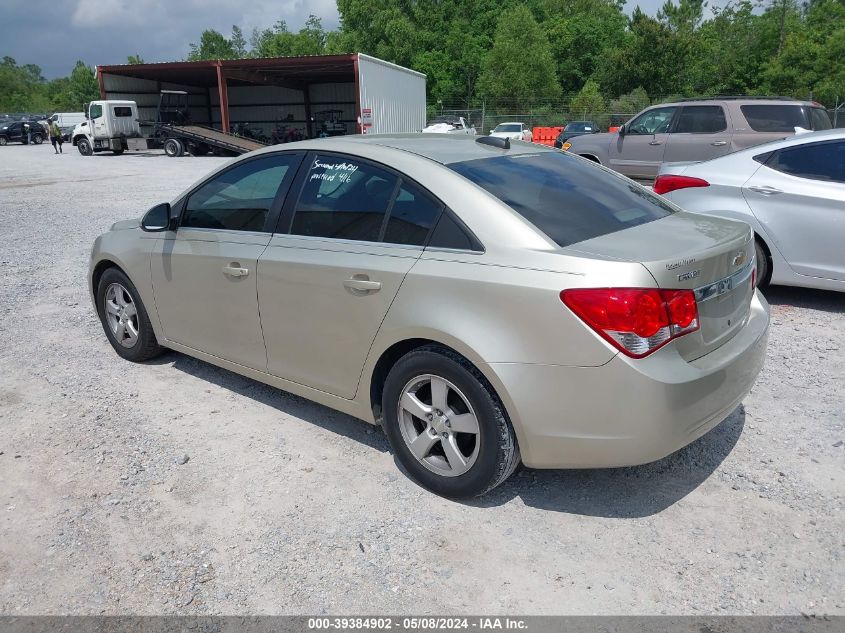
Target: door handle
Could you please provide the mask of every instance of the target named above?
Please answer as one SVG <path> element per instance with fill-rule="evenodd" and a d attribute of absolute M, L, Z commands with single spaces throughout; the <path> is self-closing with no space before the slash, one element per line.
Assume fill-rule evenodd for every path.
<path fill-rule="evenodd" d="M 763 195 L 773 195 L 783 193 L 782 190 L 769 186 L 751 186 L 748 188 L 752 191 L 759 193 Z"/>
<path fill-rule="evenodd" d="M 653 140 L 648 144 L 654 146 L 661 145 L 662 143 L 661 141 Z"/>
<path fill-rule="evenodd" d="M 223 267 L 223 273 L 228 276 L 233 277 L 246 277 L 249 273 L 249 269 L 241 267 L 236 263 L 231 264 Z"/>
<path fill-rule="evenodd" d="M 710 144 L 713 146 L 719 147 L 727 144 L 727 141 L 722 140 L 720 141 L 716 141 Z"/>
<path fill-rule="evenodd" d="M 382 286 L 381 282 L 370 280 L 364 276 L 360 277 L 354 277 L 347 279 L 343 282 L 344 287 L 353 292 L 366 293 L 378 292 Z"/>

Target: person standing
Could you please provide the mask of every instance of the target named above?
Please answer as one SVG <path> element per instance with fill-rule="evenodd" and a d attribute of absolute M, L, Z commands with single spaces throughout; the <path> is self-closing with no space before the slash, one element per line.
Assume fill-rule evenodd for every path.
<path fill-rule="evenodd" d="M 62 153 L 62 147 L 63 139 L 61 130 L 55 120 L 49 122 L 49 130 L 50 140 L 56 154 Z"/>
<path fill-rule="evenodd" d="M 25 122 L 23 125 L 23 128 L 26 135 L 27 140 L 26 142 L 28 145 L 31 144 L 31 128 L 29 123 Z"/>

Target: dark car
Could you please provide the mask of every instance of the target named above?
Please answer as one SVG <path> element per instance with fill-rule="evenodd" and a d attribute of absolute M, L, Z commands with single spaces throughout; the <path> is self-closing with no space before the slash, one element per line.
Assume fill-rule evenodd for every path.
<path fill-rule="evenodd" d="M 561 149 L 564 142 L 576 136 L 598 133 L 600 131 L 597 125 L 591 121 L 574 121 L 567 124 L 563 130 L 554 141 L 554 147 Z"/>
<path fill-rule="evenodd" d="M 27 133 L 24 125 L 30 125 L 30 138 L 32 142 L 37 145 L 42 143 L 46 135 L 42 126 L 36 121 L 16 121 L 0 125 L 0 146 L 5 145 L 11 142 L 28 143 Z"/>

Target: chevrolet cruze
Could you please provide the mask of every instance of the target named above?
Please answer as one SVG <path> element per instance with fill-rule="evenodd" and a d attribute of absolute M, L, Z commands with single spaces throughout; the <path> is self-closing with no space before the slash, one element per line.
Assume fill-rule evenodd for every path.
<path fill-rule="evenodd" d="M 520 462 L 532 468 L 585 468 L 636 465 L 659 459 L 697 439 L 724 419 L 748 393 L 764 363 L 769 309 L 755 287 L 754 232 L 743 222 L 687 213 L 631 181 L 589 161 L 548 148 L 506 139 L 445 134 L 318 139 L 255 151 L 221 167 L 170 202 L 151 208 L 141 220 L 119 222 L 94 242 L 89 277 L 93 301 L 112 347 L 125 359 L 144 362 L 168 347 L 382 426 L 397 459 L 419 484 L 450 498 L 482 494 L 506 480 Z"/>

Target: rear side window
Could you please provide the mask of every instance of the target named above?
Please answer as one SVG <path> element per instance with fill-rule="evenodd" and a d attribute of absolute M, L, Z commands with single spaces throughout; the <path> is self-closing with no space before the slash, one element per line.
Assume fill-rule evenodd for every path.
<path fill-rule="evenodd" d="M 831 129 L 832 125 L 827 111 L 821 108 L 811 108 L 810 113 L 812 125 L 812 129 L 815 131 Z"/>
<path fill-rule="evenodd" d="M 379 241 L 383 223 L 399 179 L 392 174 L 368 163 L 335 156 L 318 156 L 314 160 L 307 175 L 294 212 L 290 233 L 296 235 L 367 241 Z"/>
<path fill-rule="evenodd" d="M 798 147 L 787 148 L 774 152 L 766 163 L 766 166 L 781 172 L 807 179 L 845 183 L 845 141 L 835 141 L 831 142 L 809 144 Z"/>
<path fill-rule="evenodd" d="M 480 159 L 450 164 L 451 168 L 504 202 L 562 247 L 656 220 L 672 214 L 675 210 L 656 196 L 622 177 L 611 174 L 580 158 L 557 152 L 540 153 Z"/>
<path fill-rule="evenodd" d="M 441 205 L 432 198 L 410 183 L 403 182 L 391 207 L 383 241 L 389 243 L 421 246 L 425 244 L 427 237 L 441 210 Z"/>
<path fill-rule="evenodd" d="M 132 111 L 131 107 L 123 106 L 116 106 L 113 108 L 114 116 L 117 117 L 129 117 L 132 115 Z"/>
<path fill-rule="evenodd" d="M 753 105 L 743 105 L 739 108 L 752 130 L 759 132 L 784 132 L 793 133 L 795 127 L 810 129 L 810 125 L 803 107 L 799 105 L 771 105 L 755 104 Z"/>
<path fill-rule="evenodd" d="M 280 187 L 292 177 L 293 167 L 301 159 L 294 155 L 274 155 L 242 163 L 220 174 L 200 187 L 188 199 L 181 223 L 182 227 L 264 232 L 267 217 Z"/>
<path fill-rule="evenodd" d="M 715 105 L 707 105 L 703 106 L 686 106 L 681 109 L 674 131 L 676 133 L 710 134 L 725 131 L 727 128 L 727 123 L 724 112 L 721 106 Z"/>

